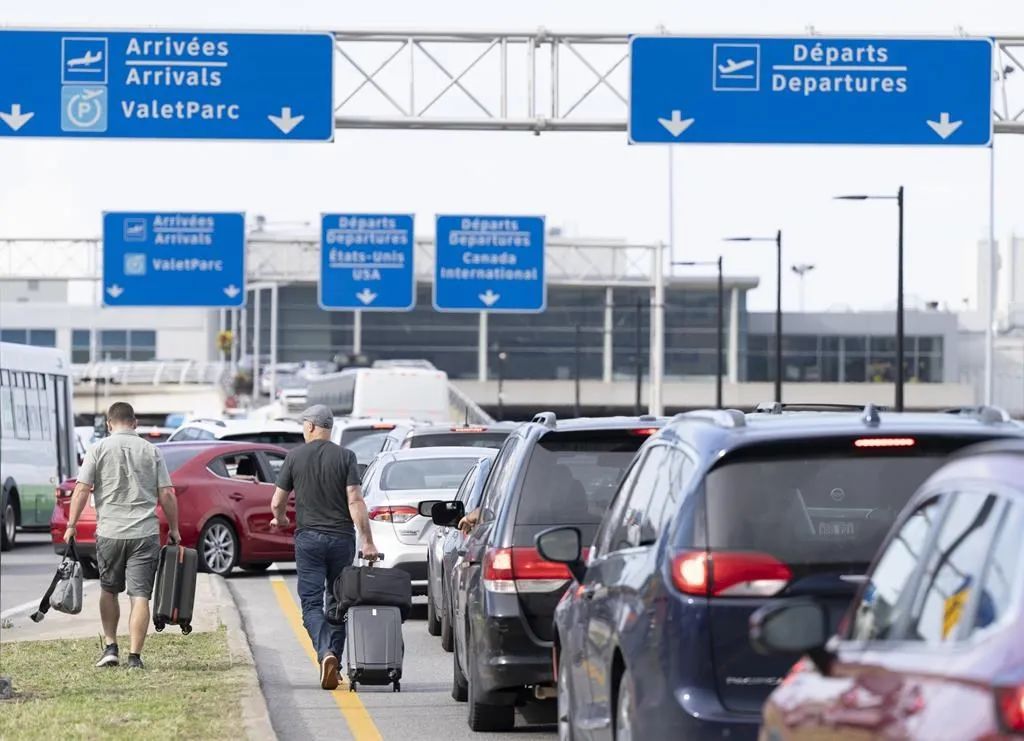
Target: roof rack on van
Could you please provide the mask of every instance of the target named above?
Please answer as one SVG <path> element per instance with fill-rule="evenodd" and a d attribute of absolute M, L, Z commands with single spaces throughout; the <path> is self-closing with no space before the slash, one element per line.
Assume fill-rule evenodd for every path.
<path fill-rule="evenodd" d="M 845 403 L 785 403 L 774 401 L 758 403 L 754 413 L 781 414 L 785 411 L 838 411 L 861 412 L 865 410 L 865 405 Z M 886 407 L 870 404 L 879 410 L 885 410 Z"/>
<path fill-rule="evenodd" d="M 548 411 L 544 412 L 537 413 L 530 422 L 540 424 L 550 429 L 555 429 L 557 425 L 557 418 L 554 412 Z"/>
<path fill-rule="evenodd" d="M 697 419 L 710 422 L 720 427 L 729 428 L 737 428 L 746 426 L 746 416 L 742 411 L 735 409 L 698 409 L 676 415 L 675 420 Z"/>
<path fill-rule="evenodd" d="M 870 402 L 863 407 L 862 421 L 867 425 L 875 428 L 881 424 L 881 418 L 879 413 L 881 408 Z"/>
<path fill-rule="evenodd" d="M 985 405 L 980 405 L 976 406 L 962 406 L 943 409 L 941 413 L 976 417 L 982 424 L 995 424 L 1012 421 L 1012 418 L 1007 411 L 1000 407 Z"/>

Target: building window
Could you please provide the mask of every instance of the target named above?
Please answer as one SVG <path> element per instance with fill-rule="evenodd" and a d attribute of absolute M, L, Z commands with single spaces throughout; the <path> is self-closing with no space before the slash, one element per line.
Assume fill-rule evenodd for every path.
<path fill-rule="evenodd" d="M 56 331 L 49 329 L 4 329 L 0 331 L 0 341 L 44 347 L 56 347 Z"/>
<path fill-rule="evenodd" d="M 74 364 L 85 364 L 92 362 L 91 331 L 87 329 L 73 329 L 71 335 L 71 362 Z"/>
<path fill-rule="evenodd" d="M 98 355 L 105 360 L 145 361 L 156 359 L 156 332 L 149 330 L 102 330 L 100 333 Z"/>

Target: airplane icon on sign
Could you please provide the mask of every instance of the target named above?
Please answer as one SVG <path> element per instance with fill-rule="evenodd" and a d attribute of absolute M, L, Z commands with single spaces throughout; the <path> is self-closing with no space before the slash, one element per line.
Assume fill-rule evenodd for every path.
<path fill-rule="evenodd" d="M 750 75 L 741 76 L 734 74 L 755 65 L 755 60 L 751 59 L 737 62 L 731 59 L 727 59 L 725 64 L 719 64 L 719 70 L 722 75 L 729 75 L 735 77 L 750 77 Z"/>
<path fill-rule="evenodd" d="M 67 67 L 71 68 L 82 67 L 89 67 L 103 59 L 103 54 L 101 51 L 95 53 L 87 52 L 83 57 L 67 60 Z"/>

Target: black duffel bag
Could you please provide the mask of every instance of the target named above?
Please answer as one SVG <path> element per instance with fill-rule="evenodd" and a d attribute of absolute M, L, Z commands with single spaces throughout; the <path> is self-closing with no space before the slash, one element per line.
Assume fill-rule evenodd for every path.
<path fill-rule="evenodd" d="M 328 621 L 336 625 L 344 622 L 344 615 L 348 608 L 361 605 L 372 606 L 388 606 L 399 607 L 403 622 L 410 616 L 412 609 L 412 587 L 410 574 L 403 570 L 395 568 L 373 567 L 373 560 L 368 560 L 365 566 L 354 565 L 345 568 L 332 587 L 336 603 L 335 609 L 327 612 Z M 384 554 L 379 554 L 376 560 L 382 559 Z M 357 556 L 362 559 L 361 551 Z"/>

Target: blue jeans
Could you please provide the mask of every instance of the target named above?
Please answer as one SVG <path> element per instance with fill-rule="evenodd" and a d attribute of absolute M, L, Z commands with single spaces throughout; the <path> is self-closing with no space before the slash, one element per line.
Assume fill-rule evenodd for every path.
<path fill-rule="evenodd" d="M 345 625 L 334 626 L 326 620 L 325 611 L 331 609 L 336 602 L 333 592 L 333 586 L 345 567 L 352 565 L 355 553 L 355 536 L 342 536 L 311 530 L 302 530 L 297 533 L 294 541 L 297 576 L 297 590 L 302 611 L 303 623 L 316 650 L 318 663 L 330 652 L 341 659 L 346 637 Z"/>

